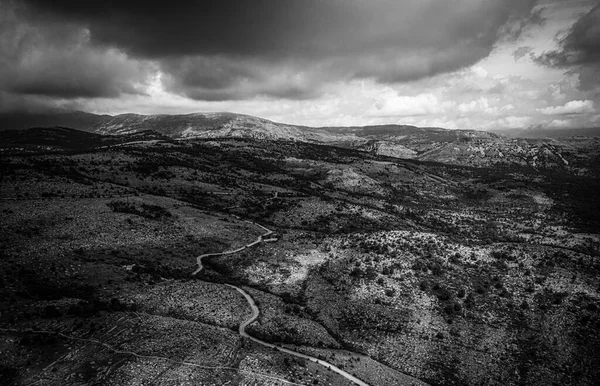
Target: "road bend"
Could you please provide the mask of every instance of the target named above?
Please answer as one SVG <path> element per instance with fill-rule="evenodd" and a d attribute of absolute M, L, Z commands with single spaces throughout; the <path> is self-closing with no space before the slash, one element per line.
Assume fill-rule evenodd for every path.
<path fill-rule="evenodd" d="M 244 296 L 251 308 L 252 312 L 251 316 L 240 324 L 239 329 L 239 334 L 259 344 L 278 351 L 282 352 L 316 363 L 325 367 L 328 369 L 337 373 L 356 384 L 362 386 L 369 386 L 369 385 L 351 374 L 328 362 L 314 357 L 291 350 L 287 348 L 275 345 L 256 338 L 248 334 L 245 329 L 259 317 L 259 310 L 253 298 L 244 290 L 234 285 L 226 284 L 228 286 L 236 290 Z"/>
<path fill-rule="evenodd" d="M 259 310 L 253 298 L 246 292 L 242 289 L 236 286 L 229 284 L 225 284 L 234 289 L 244 296 L 251 308 L 252 313 L 250 317 L 241 323 L 239 327 L 239 334 L 244 337 L 256 343 L 275 350 L 322 365 L 328 369 L 337 373 L 359 386 L 369 386 L 369 385 L 351 374 L 328 362 L 317 358 L 266 342 L 251 336 L 245 331 L 246 327 L 255 321 L 259 315 Z M 275 239 L 263 239 L 273 234 L 273 231 L 257 223 L 246 220 L 246 222 L 250 223 L 263 229 L 265 233 L 261 234 L 255 241 L 234 250 L 215 253 L 204 254 L 197 257 L 197 262 L 198 268 L 193 273 L 194 276 L 203 270 L 202 260 L 204 257 L 230 255 L 240 252 L 255 245 L 265 242 L 273 241 Z"/>

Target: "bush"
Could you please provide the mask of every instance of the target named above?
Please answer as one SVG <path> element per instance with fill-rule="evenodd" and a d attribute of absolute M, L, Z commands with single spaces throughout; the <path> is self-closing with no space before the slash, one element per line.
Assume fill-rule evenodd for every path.
<path fill-rule="evenodd" d="M 44 317 L 47 318 L 57 318 L 63 315 L 62 314 L 54 305 L 49 305 L 44 308 Z"/>
<path fill-rule="evenodd" d="M 125 311 L 126 309 L 126 305 L 122 303 L 119 299 L 115 298 L 112 298 L 110 302 L 110 309 L 113 311 Z"/>
<path fill-rule="evenodd" d="M 384 267 L 382 271 L 382 274 L 387 276 L 388 275 L 392 275 L 394 272 L 394 268 L 392 267 Z"/>
<path fill-rule="evenodd" d="M 70 315 L 81 317 L 88 317 L 96 315 L 100 310 L 99 304 L 92 302 L 82 301 L 76 305 L 72 305 L 67 312 Z"/>
<path fill-rule="evenodd" d="M 15 368 L 2 364 L 0 364 L 0 383 L 5 384 L 16 384 L 17 378 L 18 380 L 19 371 Z"/>
<path fill-rule="evenodd" d="M 438 287 L 435 291 L 437 296 L 439 300 L 445 301 L 450 300 L 452 295 L 451 294 L 449 290 L 443 287 L 439 286 Z"/>
<path fill-rule="evenodd" d="M 468 309 L 472 309 L 475 305 L 475 300 L 473 294 L 474 293 L 469 293 L 466 298 L 464 303 L 466 308 Z"/>
<path fill-rule="evenodd" d="M 114 201 L 107 204 L 114 212 L 138 215 L 147 218 L 156 220 L 165 217 L 171 217 L 171 213 L 166 209 L 162 207 L 155 205 L 143 203 L 142 202 L 139 206 L 134 203 L 127 202 L 121 201 Z"/>
<path fill-rule="evenodd" d="M 520 306 L 520 308 L 524 310 L 528 310 L 530 308 L 528 302 L 525 300 L 523 300 Z"/>
<path fill-rule="evenodd" d="M 490 253 L 491 257 L 492 257 L 498 260 L 509 261 L 514 261 L 515 257 L 513 256 L 508 252 L 504 250 L 495 250 L 497 251 L 493 251 Z"/>

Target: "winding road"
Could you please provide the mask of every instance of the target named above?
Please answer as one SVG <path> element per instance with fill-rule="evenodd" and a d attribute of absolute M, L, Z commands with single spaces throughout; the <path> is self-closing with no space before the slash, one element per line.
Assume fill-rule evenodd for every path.
<path fill-rule="evenodd" d="M 239 334 L 243 337 L 250 339 L 250 340 L 266 347 L 298 357 L 321 365 L 337 373 L 356 384 L 360 386 L 371 386 L 349 373 L 326 361 L 279 346 L 266 342 L 251 336 L 245 331 L 246 327 L 256 321 L 259 315 L 259 309 L 254 300 L 247 292 L 240 288 L 230 284 L 225 284 L 240 293 L 246 299 L 252 310 L 252 315 L 246 320 L 241 323 L 239 327 Z M 276 238 L 264 239 L 274 232 L 259 224 L 245 220 L 247 222 L 257 226 L 265 230 L 265 233 L 261 234 L 255 241 L 234 250 L 215 253 L 204 254 L 197 257 L 197 262 L 198 268 L 194 271 L 193 276 L 202 271 L 203 267 L 202 260 L 204 257 L 230 255 L 244 250 L 245 249 L 264 242 L 276 241 Z"/>
<path fill-rule="evenodd" d="M 351 374 L 326 361 L 307 355 L 279 346 L 266 342 L 251 336 L 245 330 L 245 328 L 256 320 L 259 315 L 259 310 L 252 297 L 241 288 L 229 284 L 225 284 L 236 290 L 245 297 L 252 310 L 252 314 L 250 318 L 241 323 L 239 327 L 239 334 L 261 345 L 313 362 L 321 365 L 339 374 L 358 385 L 363 386 L 369 386 L 368 384 L 362 381 Z"/>
<path fill-rule="evenodd" d="M 195 275 L 202 271 L 203 267 L 202 260 L 204 257 L 217 256 L 229 255 L 237 253 L 261 243 L 262 242 L 273 242 L 278 240 L 275 238 L 266 239 L 264 238 L 274 233 L 267 228 L 261 225 L 247 220 L 243 220 L 246 222 L 252 224 L 261 228 L 265 230 L 266 232 L 258 236 L 256 240 L 252 242 L 234 250 L 221 252 L 217 253 L 211 253 L 199 255 L 196 259 L 198 267 L 193 273 L 192 275 Z M 234 215 L 232 215 L 238 219 L 240 218 Z"/>

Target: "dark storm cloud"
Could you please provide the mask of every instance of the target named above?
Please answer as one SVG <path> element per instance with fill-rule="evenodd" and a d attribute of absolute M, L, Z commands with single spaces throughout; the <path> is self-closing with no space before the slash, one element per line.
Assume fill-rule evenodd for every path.
<path fill-rule="evenodd" d="M 129 58 L 125 53 L 110 47 L 97 47 L 90 43 L 90 32 L 80 24 L 63 20 L 40 20 L 31 16 L 31 11 L 21 3 L 6 1 L 0 1 L 0 91 L 3 91 L 3 100 L 23 101 L 18 95 L 26 95 L 67 99 L 105 97 L 117 97 L 125 93 L 133 94 L 142 92 L 142 85 L 147 82 L 151 73 L 151 66 Z"/>
<path fill-rule="evenodd" d="M 39 1 L 26 1 L 28 18 L 38 24 L 68 23 L 90 33 L 86 47 L 103 53 L 128 55 L 120 65 L 109 67 L 118 69 L 115 80 L 137 75 L 138 84 L 144 71 L 129 72 L 133 60 L 156 63 L 161 69 L 165 86 L 170 90 L 197 99 L 212 100 L 249 98 L 258 95 L 296 99 L 311 98 L 326 88 L 328 84 L 341 80 L 372 78 L 381 83 L 405 82 L 459 69 L 473 64 L 489 54 L 499 39 L 516 37 L 530 24 L 539 22 L 539 12 L 533 8 L 537 0 L 327 0 L 188 1 L 155 5 L 144 2 L 115 1 L 87 2 L 69 0 Z M 97 89 L 101 96 L 133 91 L 120 81 L 103 90 L 96 88 L 104 82 L 91 80 L 90 88 L 65 86 L 65 90 L 56 90 L 61 94 L 78 93 L 90 97 Z M 12 86 L 15 92 L 49 93 L 57 84 L 44 85 L 36 80 L 30 84 Z M 74 70 L 98 62 L 81 56 L 84 63 L 72 65 L 73 79 L 87 75 Z M 102 68 L 92 73 L 102 74 Z"/>
<path fill-rule="evenodd" d="M 215 32 L 205 34 L 191 26 L 189 35 L 196 39 L 183 44 L 186 61 L 173 66 L 173 57 L 163 63 L 163 69 L 168 75 L 170 89 L 196 99 L 237 99 L 260 95 L 298 99 L 309 98 L 326 89 L 328 84 L 340 80 L 372 78 L 381 83 L 391 83 L 411 81 L 469 66 L 488 56 L 498 40 L 509 35 L 513 38 L 525 28 L 522 20 L 539 20 L 531 14 L 535 1 L 485 1 L 469 0 L 441 2 L 437 1 L 345 1 L 280 1 L 251 3 L 257 6 L 246 16 L 234 6 L 222 5 L 232 12 L 226 28 L 215 28 Z M 162 55 L 174 55 L 175 48 L 153 47 L 141 53 L 151 56 Z M 260 20 L 257 30 L 246 18 Z M 220 15 L 221 5 L 216 6 L 216 14 Z M 174 40 L 167 43 L 177 47 L 178 42 Z M 210 25 L 211 16 L 205 16 Z M 202 24 L 205 19 L 201 17 L 198 23 Z"/>
<path fill-rule="evenodd" d="M 318 78 L 317 73 L 306 74 L 305 69 L 294 63 L 274 64 L 264 60 L 242 58 L 235 60 L 221 56 L 194 56 L 190 57 L 163 59 L 162 63 L 163 83 L 166 89 L 185 95 L 193 99 L 210 101 L 244 99 L 259 95 L 266 95 L 288 99 L 306 99 L 316 96 L 315 90 L 319 87 L 317 83 Z M 323 83 L 326 79 L 320 79 Z"/>
<path fill-rule="evenodd" d="M 133 94 L 143 92 L 137 89 L 134 82 L 140 78 L 139 66 L 134 63 L 130 63 L 118 53 L 108 51 L 100 52 L 83 48 L 65 49 L 59 47 L 40 49 L 33 55 L 26 55 L 18 61 L 16 67 L 8 71 L 8 78 L 5 82 L 7 90 L 18 94 L 41 95 L 64 98 L 116 97 L 126 93 Z"/>
<path fill-rule="evenodd" d="M 546 66 L 569 69 L 574 72 L 578 73 L 580 78 L 580 87 L 585 90 L 595 87 L 600 85 L 600 3 L 585 14 L 579 18 L 576 22 L 559 41 L 560 45 L 560 49 L 551 52 L 547 52 L 536 58 L 537 62 Z"/>
<path fill-rule="evenodd" d="M 536 7 L 531 9 L 530 13 L 526 15 L 517 13 L 510 16 L 509 20 L 501 29 L 501 35 L 504 40 L 515 42 L 526 32 L 532 28 L 538 26 L 542 26 L 547 22 L 543 15 L 546 10 L 544 7 Z"/>
<path fill-rule="evenodd" d="M 202 55 L 232 55 L 270 57 L 294 56 L 313 57 L 336 54 L 363 53 L 367 50 L 391 47 L 420 47 L 433 44 L 449 44 L 466 40 L 476 41 L 495 38 L 501 27 L 509 20 L 523 29 L 522 21 L 538 21 L 540 12 L 530 12 L 535 0 L 452 0 L 448 1 L 420 0 L 399 1 L 395 0 L 267 0 L 241 1 L 237 0 L 183 1 L 153 5 L 146 2 L 111 0 L 93 3 L 74 0 L 30 1 L 51 14 L 88 24 L 96 41 L 118 46 L 140 56 L 154 58 L 197 54 Z"/>

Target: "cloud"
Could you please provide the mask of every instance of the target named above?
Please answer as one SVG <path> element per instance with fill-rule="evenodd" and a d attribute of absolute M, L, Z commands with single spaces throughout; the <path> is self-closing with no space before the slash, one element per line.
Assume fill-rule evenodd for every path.
<path fill-rule="evenodd" d="M 17 95 L 44 96 L 58 98 L 71 98 L 117 97 L 123 94 L 143 93 L 143 88 L 153 70 L 150 64 L 131 59 L 123 52 L 113 47 L 95 47 L 90 42 L 90 34 L 88 30 L 75 24 L 55 21 L 35 22 L 24 17 L 27 10 L 20 6 L 7 2 L 0 2 L 0 90 Z"/>
<path fill-rule="evenodd" d="M 464 115 L 465 114 L 478 113 L 482 113 L 490 115 L 497 115 L 499 111 L 498 108 L 490 106 L 488 98 L 480 97 L 479 99 L 471 101 L 467 103 L 462 103 L 458 105 L 458 111 Z"/>
<path fill-rule="evenodd" d="M 542 108 L 538 109 L 538 111 L 545 115 L 571 115 L 591 113 L 595 112 L 594 107 L 594 102 L 590 100 L 574 100 L 568 102 L 562 106 L 558 106 Z"/>
<path fill-rule="evenodd" d="M 591 15 L 589 3 L 569 2 L 557 11 L 555 0 L 542 1 L 546 11 L 534 0 L 371 0 L 328 0 L 184 1 L 168 7 L 154 7 L 145 3 L 108 0 L 101 3 L 63 0 L 0 0 L 0 109 L 74 108 L 103 113 L 184 113 L 198 111 L 233 111 L 285 122 L 320 126 L 396 123 L 471 129 L 490 129 L 543 124 L 589 126 L 600 122 L 594 108 L 600 102 L 598 65 L 594 61 L 594 24 L 584 17 L 575 24 L 575 10 Z M 573 24 L 558 42 L 555 58 L 570 58 L 539 66 L 527 57 L 540 61 L 532 52 L 539 52 L 558 31 Z M 543 23 L 542 13 L 548 19 L 542 28 L 529 28 Z"/>
<path fill-rule="evenodd" d="M 320 86 L 325 80 L 320 72 L 310 70 L 310 66 L 303 67 L 293 63 L 287 64 L 275 64 L 256 59 L 241 59 L 235 62 L 220 56 L 212 57 L 197 56 L 163 60 L 161 68 L 163 72 L 163 84 L 167 90 L 197 100 L 215 101 L 248 99 L 255 96 L 265 96 L 288 99 L 307 99 L 315 97 Z"/>
<path fill-rule="evenodd" d="M 515 60 L 516 61 L 533 52 L 533 47 L 529 46 L 522 46 L 518 48 L 513 52 L 513 56 Z"/>
<path fill-rule="evenodd" d="M 530 13 L 525 16 L 512 15 L 502 28 L 502 38 L 507 41 L 512 42 L 516 42 L 524 35 L 535 27 L 543 26 L 547 21 L 543 15 L 546 9 L 547 8 L 537 6 L 532 8 Z"/>
<path fill-rule="evenodd" d="M 408 1 L 386 0 L 270 0 L 242 1 L 225 0 L 180 2 L 175 6 L 163 7 L 113 0 L 96 3 L 69 0 L 41 1 L 29 0 L 40 20 L 63 20 L 80 25 L 90 31 L 90 43 L 97 47 L 111 47 L 125 53 L 132 58 L 155 61 L 161 68 L 167 87 L 174 92 L 199 100 L 245 99 L 263 95 L 275 98 L 304 99 L 320 95 L 330 83 L 360 79 L 371 79 L 384 84 L 412 81 L 469 66 L 488 56 L 500 38 L 519 35 L 527 24 L 539 22 L 535 7 L 537 0 L 457 0 L 450 2 L 434 0 Z"/>
<path fill-rule="evenodd" d="M 372 109 L 367 112 L 367 116 L 392 118 L 429 115 L 442 113 L 447 109 L 453 106 L 453 103 L 448 101 L 442 102 L 434 95 L 430 93 L 419 94 L 414 96 L 399 95 L 396 91 L 389 89 L 377 96 L 375 104 Z"/>
<path fill-rule="evenodd" d="M 523 128 L 527 127 L 532 121 L 531 117 L 523 116 L 508 116 L 497 121 L 496 123 L 499 127 L 503 127 L 512 129 Z"/>
<path fill-rule="evenodd" d="M 571 125 L 573 125 L 571 120 L 554 119 L 547 123 L 547 127 L 552 128 L 568 128 L 573 126 Z"/>
<path fill-rule="evenodd" d="M 580 78 L 580 88 L 583 90 L 589 90 L 600 85 L 600 4 L 597 5 L 581 16 L 559 41 L 560 47 L 559 49 L 547 52 L 535 58 L 536 62 L 543 65 L 551 67 L 567 69 L 578 74 Z"/>

